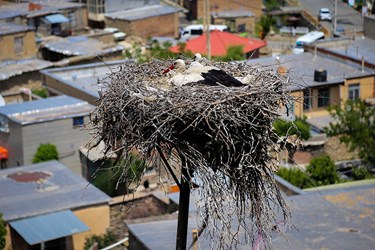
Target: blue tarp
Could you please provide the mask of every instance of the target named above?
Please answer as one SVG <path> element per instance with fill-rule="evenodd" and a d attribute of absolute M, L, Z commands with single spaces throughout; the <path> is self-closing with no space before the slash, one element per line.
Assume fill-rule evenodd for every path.
<path fill-rule="evenodd" d="M 52 14 L 54 15 L 49 15 L 44 17 L 44 18 L 47 22 L 52 24 L 59 23 L 65 23 L 70 21 L 67 18 L 61 14 Z"/>
<path fill-rule="evenodd" d="M 47 214 L 46 215 L 36 216 L 28 218 L 10 222 L 11 227 L 17 231 L 29 245 L 33 245 L 44 242 L 64 237 L 89 230 L 89 228 L 81 221 L 69 210 L 68 211 L 64 211 Z"/>

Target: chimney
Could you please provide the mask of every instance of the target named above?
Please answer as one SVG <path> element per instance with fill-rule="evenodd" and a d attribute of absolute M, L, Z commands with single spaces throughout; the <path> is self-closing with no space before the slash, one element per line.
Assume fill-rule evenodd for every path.
<path fill-rule="evenodd" d="M 327 81 L 327 70 L 321 69 L 317 69 L 319 70 L 315 70 L 314 75 L 314 81 L 319 82 L 323 82 Z"/>

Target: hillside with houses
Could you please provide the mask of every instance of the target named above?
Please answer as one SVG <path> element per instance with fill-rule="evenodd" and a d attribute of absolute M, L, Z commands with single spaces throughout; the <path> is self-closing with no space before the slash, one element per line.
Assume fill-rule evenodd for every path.
<path fill-rule="evenodd" d="M 265 173 L 253 175 L 262 179 L 261 188 L 276 187 L 276 197 L 282 197 L 290 211 L 292 221 L 289 225 L 279 211 L 271 214 L 276 217 L 266 234 L 254 221 L 259 222 L 257 214 L 231 225 L 235 231 L 232 244 L 219 247 L 226 249 L 374 249 L 375 181 L 375 9 L 373 0 L 360 1 L 298 0 L 233 1 L 213 0 L 91 0 L 87 1 L 51 0 L 28 1 L 0 0 L 0 230 L 0 250 L 49 249 L 189 249 L 218 249 L 214 237 L 220 227 L 213 221 L 200 221 L 197 217 L 202 214 L 202 204 L 216 204 L 218 198 L 201 191 L 205 175 L 184 172 L 190 161 L 197 160 L 197 166 L 208 159 L 211 164 L 225 165 L 233 155 L 249 150 L 248 156 L 257 164 L 263 160 L 245 146 L 237 148 L 248 135 L 263 147 L 260 151 L 272 160 Z M 225 115 L 233 113 L 233 120 L 218 119 L 221 111 L 204 113 L 211 108 L 231 99 L 247 100 L 247 90 L 258 98 L 247 118 L 237 114 L 240 107 L 248 105 L 228 106 Z M 164 115 L 173 113 L 173 122 L 185 119 L 182 115 L 202 108 L 205 118 L 196 118 L 177 133 Z M 206 176 L 213 175 L 212 183 L 226 183 L 231 174 L 220 176 L 215 165 Z M 147 115 L 158 109 L 158 104 L 177 110 L 169 113 L 156 112 L 154 119 L 147 120 Z M 195 99 L 211 92 L 218 95 L 205 98 L 206 108 L 193 105 Z M 223 222 L 232 219 L 225 217 L 236 205 L 222 202 Z M 216 135 L 202 133 L 201 129 L 190 129 L 206 119 L 203 131 L 218 128 Z M 246 118 L 252 129 L 238 129 L 232 137 L 231 130 Z M 183 153 L 198 144 L 196 157 Z M 150 148 L 143 147 L 147 142 L 132 143 L 134 138 L 147 138 Z M 237 158 L 231 166 L 240 172 L 242 160 Z M 259 195 L 261 210 L 273 206 L 263 200 Z M 237 205 L 253 207 L 253 203 L 241 200 Z M 215 143 L 222 137 L 228 139 L 223 146 Z M 248 225 L 252 225 L 251 239 L 247 239 Z M 283 93 L 273 85 L 284 83 Z M 210 123 L 210 115 L 214 116 L 219 125 Z M 262 187 L 264 174 L 271 177 Z M 127 110 L 129 103 L 141 109 Z M 269 103 L 277 103 L 277 107 L 265 106 Z M 103 134 L 96 134 L 97 129 L 103 129 Z M 226 96 L 233 91 L 235 97 Z"/>

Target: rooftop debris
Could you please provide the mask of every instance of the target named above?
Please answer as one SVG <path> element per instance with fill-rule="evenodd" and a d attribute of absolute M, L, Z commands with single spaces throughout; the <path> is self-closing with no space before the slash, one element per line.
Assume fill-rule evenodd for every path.
<path fill-rule="evenodd" d="M 282 149 L 287 138 L 281 138 L 274 132 L 272 124 L 280 115 L 280 107 L 286 105 L 292 99 L 287 89 L 289 83 L 287 78 L 264 68 L 246 63 L 230 63 L 205 61 L 205 65 L 212 65 L 222 69 L 236 77 L 241 77 L 250 83 L 240 87 L 208 86 L 197 84 L 180 87 L 172 86 L 161 72 L 173 62 L 170 60 L 155 60 L 141 64 L 134 61 L 127 61 L 117 70 L 111 69 L 112 73 L 98 83 L 101 87 L 99 104 L 91 114 L 89 128 L 93 134 L 89 143 L 92 147 L 103 141 L 108 151 L 121 152 L 130 152 L 136 149 L 150 167 L 161 158 L 166 159 L 165 164 L 178 165 L 187 169 L 190 176 L 189 180 L 193 188 L 193 181 L 200 186 L 192 192 L 198 192 L 201 198 L 197 205 L 200 224 L 206 235 L 212 239 L 212 249 L 235 249 L 238 244 L 262 245 L 271 248 L 271 231 L 280 231 L 280 219 L 286 225 L 291 225 L 291 215 L 275 182 L 272 172 L 278 167 L 273 152 Z M 124 164 L 123 174 L 125 179 L 129 168 Z M 125 158 L 122 162 L 126 162 L 126 154 L 122 154 Z"/>

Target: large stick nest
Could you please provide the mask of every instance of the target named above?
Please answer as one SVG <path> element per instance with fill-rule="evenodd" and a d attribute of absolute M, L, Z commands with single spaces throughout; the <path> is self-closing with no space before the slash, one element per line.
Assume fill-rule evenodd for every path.
<path fill-rule="evenodd" d="M 209 86 L 194 84 L 190 86 L 176 87 L 169 84 L 168 77 L 161 72 L 170 65 L 171 61 L 155 60 L 149 63 L 139 64 L 133 61 L 127 61 L 120 69 L 101 81 L 100 103 L 91 115 L 94 142 L 104 141 L 108 151 L 123 149 L 127 152 L 137 149 L 147 164 L 152 165 L 161 154 L 170 161 L 174 159 L 186 163 L 181 166 L 187 168 L 191 178 L 197 182 L 200 200 L 198 206 L 201 217 L 200 223 L 203 228 L 207 228 L 207 235 L 212 238 L 212 248 L 236 248 L 237 244 L 247 243 L 255 246 L 260 243 L 270 247 L 271 230 L 277 229 L 279 210 L 284 217 L 283 221 L 289 221 L 290 215 L 273 177 L 275 160 L 271 152 L 279 149 L 280 138 L 273 132 L 272 124 L 279 115 L 280 107 L 285 106 L 292 99 L 286 89 L 288 81 L 277 73 L 244 63 L 222 63 L 206 61 L 205 64 L 214 65 L 237 77 L 246 77 L 250 83 L 242 87 Z M 245 232 L 238 235 L 238 231 Z"/>

